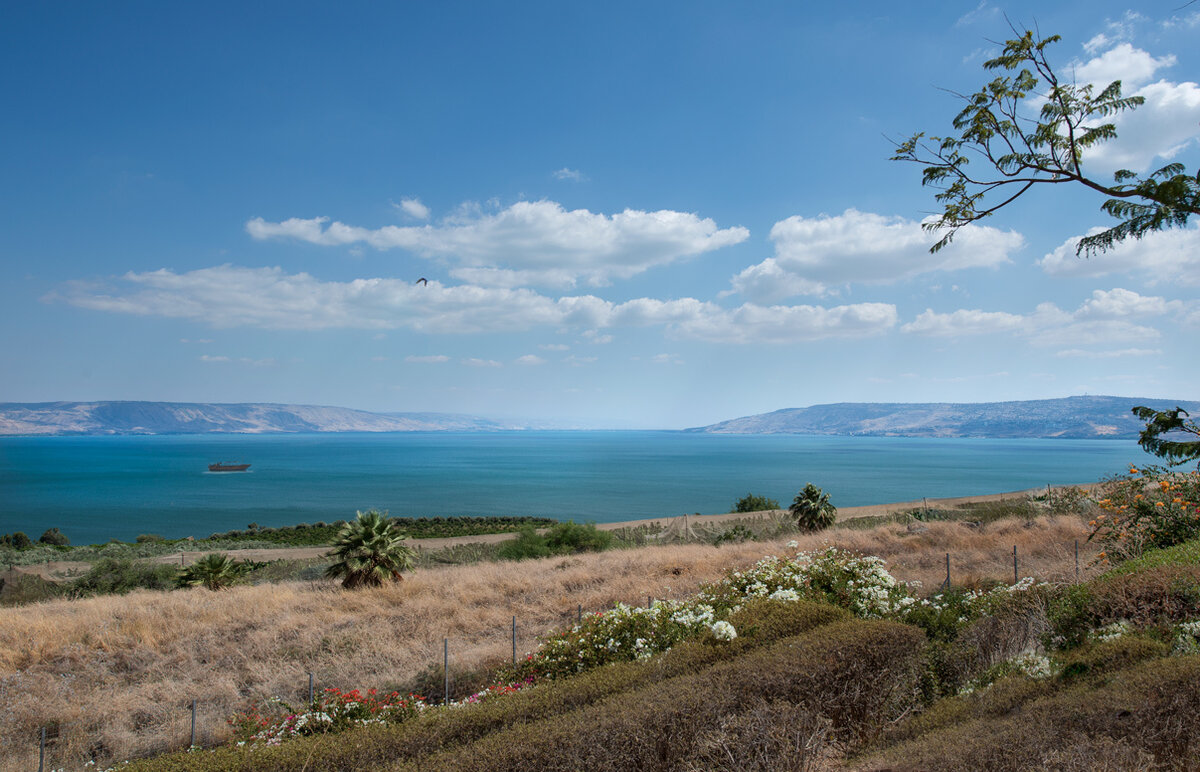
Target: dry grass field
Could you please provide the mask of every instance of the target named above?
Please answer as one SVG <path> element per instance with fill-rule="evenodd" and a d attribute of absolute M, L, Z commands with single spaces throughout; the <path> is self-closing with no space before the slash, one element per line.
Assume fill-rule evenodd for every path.
<path fill-rule="evenodd" d="M 189 742 L 189 701 L 198 700 L 198 742 L 209 745 L 228 737 L 224 719 L 251 701 L 276 695 L 298 703 L 306 697 L 309 671 L 315 673 L 318 687 L 403 689 L 422 676 L 437 684 L 431 669 L 440 668 L 443 638 L 450 638 L 450 668 L 460 690 L 472 686 L 472 675 L 511 657 L 511 619 L 518 616 L 519 652 L 536 646 L 536 635 L 573 620 L 577 606 L 596 611 L 620 602 L 644 604 L 646 597 L 682 597 L 731 568 L 789 550 L 784 540 L 714 546 L 691 544 L 643 548 L 512 563 L 492 563 L 424 569 L 398 584 L 375 590 L 344 591 L 334 584 L 293 582 L 212 592 L 200 589 L 54 601 L 0 611 L 0 771 L 36 769 L 38 727 L 51 726 L 50 768 L 75 769 L 83 757 L 122 760 L 179 748 Z M 1084 579 L 1091 573 L 1085 523 L 1077 516 L 1047 516 L 1031 520 L 1011 519 L 973 526 L 957 522 L 881 526 L 867 530 L 837 529 L 799 538 L 801 550 L 833 545 L 883 557 L 898 579 L 920 581 L 930 593 L 945 576 L 945 554 L 950 551 L 954 584 L 1012 578 L 1012 547 L 1017 546 L 1022 574 L 1052 581 L 1073 581 L 1075 574 L 1074 541 L 1081 541 Z"/>

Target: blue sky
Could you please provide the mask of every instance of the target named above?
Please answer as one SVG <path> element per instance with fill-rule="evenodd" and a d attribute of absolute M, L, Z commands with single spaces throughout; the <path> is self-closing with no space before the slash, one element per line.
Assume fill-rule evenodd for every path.
<path fill-rule="evenodd" d="M 9 7 L 0 31 L 0 168 L 4 237 L 0 245 L 0 401 L 127 399 L 328 404 L 384 411 L 430 410 L 540 419 L 573 426 L 678 428 L 787 407 L 842 401 L 982 401 L 1101 394 L 1196 399 L 1200 228 L 1163 233 L 1087 261 L 1074 257 L 1072 240 L 1107 222 L 1098 196 L 1082 190 L 1035 191 L 933 256 L 918 222 L 936 208 L 915 167 L 888 161 L 892 138 L 947 131 L 959 104 L 945 89 L 971 92 L 989 77 L 980 66 L 1009 32 L 1005 18 L 1064 36 L 1051 58 L 1080 81 L 1120 79 L 1148 102 L 1119 123 L 1120 138 L 1087 161 L 1102 177 L 1121 165 L 1143 171 L 1177 159 L 1194 171 L 1200 158 L 1200 6 L 1117 3 L 771 3 L 38 3 Z"/>

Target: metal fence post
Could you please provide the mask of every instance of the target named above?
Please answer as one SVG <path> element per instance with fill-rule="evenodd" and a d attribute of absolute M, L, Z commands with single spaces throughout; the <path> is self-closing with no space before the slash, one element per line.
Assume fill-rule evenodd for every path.
<path fill-rule="evenodd" d="M 308 672 L 308 700 L 310 707 L 314 704 L 314 672 Z"/>
<path fill-rule="evenodd" d="M 582 608 L 581 604 L 577 604 L 577 624 L 581 624 L 582 620 Z"/>
<path fill-rule="evenodd" d="M 951 586 L 950 563 L 950 554 L 949 551 L 946 555 L 945 563 L 946 567 L 946 578 L 944 584 L 946 589 L 949 590 Z"/>
<path fill-rule="evenodd" d="M 189 749 L 196 747 L 196 708 L 197 702 L 194 698 L 191 702 L 191 732 Z"/>
<path fill-rule="evenodd" d="M 1013 560 L 1014 580 L 1014 584 L 1017 584 L 1019 582 L 1018 571 L 1018 562 L 1017 547 L 1015 544 L 1013 547 Z"/>
<path fill-rule="evenodd" d="M 46 729 L 44 726 L 40 728 L 39 739 L 39 761 L 38 772 L 43 772 L 44 768 L 46 736 Z"/>
<path fill-rule="evenodd" d="M 1074 545 L 1075 559 L 1075 577 L 1077 584 L 1079 580 L 1080 569 L 1079 562 L 1079 544 L 1078 539 L 1075 539 Z"/>
<path fill-rule="evenodd" d="M 512 658 L 514 669 L 516 665 L 516 651 L 517 647 L 516 640 L 517 618 L 515 614 L 512 618 Z"/>
<path fill-rule="evenodd" d="M 444 639 L 444 704 L 449 705 L 449 691 L 450 693 L 448 666 L 448 637 Z"/>

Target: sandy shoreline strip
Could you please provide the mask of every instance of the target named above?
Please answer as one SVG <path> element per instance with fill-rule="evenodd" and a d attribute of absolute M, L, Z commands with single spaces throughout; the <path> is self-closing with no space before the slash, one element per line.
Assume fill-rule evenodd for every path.
<path fill-rule="evenodd" d="M 1025 498 L 1045 494 L 1046 487 L 1011 492 L 960 497 L 926 499 L 892 503 L 838 508 L 838 522 L 865 517 L 877 517 L 927 507 L 937 509 L 951 509 L 967 504 Z M 597 529 L 609 531 L 655 524 L 666 526 L 684 517 L 688 526 L 716 523 L 761 515 L 775 515 L 786 511 L 785 509 L 754 513 L 732 513 L 705 515 L 681 514 L 636 520 L 596 524 Z M 299 560 L 321 558 L 329 551 L 330 547 L 282 547 L 226 550 L 218 551 L 235 558 L 262 561 L 286 559 Z M 476 543 L 494 543 L 514 538 L 514 533 L 502 533 L 413 540 L 413 545 L 423 550 L 436 550 L 459 544 Z M 18 571 L 37 574 L 49 579 L 60 579 L 66 574 L 77 575 L 87 570 L 90 564 L 83 562 L 56 561 L 51 563 L 17 567 Z M 181 565 L 188 565 L 211 551 L 181 551 L 152 558 L 155 563 Z M 1078 488 L 1086 491 L 1096 487 L 1098 483 L 1073 485 L 1055 485 L 1051 489 Z"/>

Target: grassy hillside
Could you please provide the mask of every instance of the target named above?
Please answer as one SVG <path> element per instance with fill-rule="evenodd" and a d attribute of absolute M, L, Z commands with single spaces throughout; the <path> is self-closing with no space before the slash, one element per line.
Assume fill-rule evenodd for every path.
<path fill-rule="evenodd" d="M 774 542 L 668 546 L 529 561 L 425 568 L 399 584 L 370 592 L 346 592 L 326 583 L 296 582 L 237 588 L 219 593 L 197 590 L 135 593 L 0 609 L 0 696 L 12 708 L 0 717 L 0 743 L 15 751 L 0 762 L 0 769 L 25 770 L 36 761 L 35 731 L 44 724 L 60 728 L 52 758 L 79 758 L 98 748 L 101 759 L 126 759 L 159 752 L 188 743 L 190 699 L 198 699 L 199 742 L 218 743 L 231 735 L 225 719 L 252 701 L 277 695 L 297 704 L 306 698 L 309 672 L 315 672 L 317 687 L 400 689 L 440 694 L 443 637 L 450 637 L 452 687 L 460 698 L 484 686 L 491 668 L 511 658 L 511 619 L 519 616 L 519 655 L 534 649 L 536 636 L 573 621 L 578 607 L 593 612 L 620 602 L 644 606 L 646 597 L 680 598 L 767 553 L 782 554 L 788 550 L 783 539 Z M 1010 577 L 1012 545 L 1019 547 L 1024 572 L 1055 581 L 1074 577 L 1073 543 L 1087 532 L 1077 516 L 983 523 L 939 522 L 882 525 L 863 530 L 839 529 L 799 539 L 799 549 L 820 549 L 826 542 L 886 558 L 897 577 L 935 587 L 944 576 L 945 552 L 952 551 L 955 583 Z M 17 696 L 39 694 L 37 701 Z"/>

